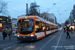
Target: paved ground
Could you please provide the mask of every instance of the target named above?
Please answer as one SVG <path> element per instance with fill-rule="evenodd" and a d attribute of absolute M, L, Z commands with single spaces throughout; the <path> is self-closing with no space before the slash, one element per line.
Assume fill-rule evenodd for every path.
<path fill-rule="evenodd" d="M 2 32 L 0 32 L 0 37 L 2 37 Z"/>
<path fill-rule="evenodd" d="M 71 38 L 72 39 L 66 39 L 66 33 L 63 32 L 63 30 L 61 30 L 48 36 L 42 39 L 35 42 L 20 42 L 18 43 L 16 39 L 16 37 L 12 37 L 12 40 L 9 40 L 7 36 L 6 40 L 2 40 L 2 37 L 0 37 L 0 50 L 75 50 L 75 35 L 74 31 L 72 35 L 70 32 Z"/>

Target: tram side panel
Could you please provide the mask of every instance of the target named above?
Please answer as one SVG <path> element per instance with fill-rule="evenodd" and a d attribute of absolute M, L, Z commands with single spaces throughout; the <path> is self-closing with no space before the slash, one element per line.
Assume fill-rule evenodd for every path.
<path fill-rule="evenodd" d="M 35 35 L 37 36 L 37 40 L 38 40 L 46 36 L 44 31 L 45 27 L 45 25 L 43 28 L 42 23 L 43 22 L 37 21 L 36 20 L 35 31 Z"/>
<path fill-rule="evenodd" d="M 48 25 L 46 28 L 46 36 L 55 32 L 59 30 L 55 29 L 56 28 L 55 25 L 50 24 L 52 25 L 48 24 L 50 25 L 46 24 Z"/>
<path fill-rule="evenodd" d="M 45 26 L 45 23 L 42 23 L 37 21 L 36 25 L 35 25 L 35 34 L 37 36 L 37 40 L 42 38 L 45 37 L 50 34 L 54 32 L 56 32 L 56 29 L 54 29 L 55 27 L 53 27 L 53 25 L 52 26 L 51 25 L 48 25 L 48 24 Z M 45 28 L 46 27 L 46 28 Z M 45 30 L 46 29 L 46 30 Z"/>

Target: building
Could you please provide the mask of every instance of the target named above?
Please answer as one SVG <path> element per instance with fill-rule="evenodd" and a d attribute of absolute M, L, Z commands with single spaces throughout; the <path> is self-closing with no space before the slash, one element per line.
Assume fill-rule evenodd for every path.
<path fill-rule="evenodd" d="M 71 25 L 75 25 L 75 6 L 74 4 L 73 9 L 70 14 L 69 21 L 70 26 Z"/>
<path fill-rule="evenodd" d="M 0 31 L 2 31 L 2 29 L 7 28 L 12 28 L 11 23 L 11 18 L 6 16 L 1 16 L 0 14 Z"/>
<path fill-rule="evenodd" d="M 53 13 L 49 13 L 43 12 L 45 13 L 41 13 L 40 16 L 45 19 L 53 23 L 57 24 L 57 20 L 55 15 Z"/>
<path fill-rule="evenodd" d="M 71 27 L 70 28 L 72 27 L 75 31 L 75 6 L 74 4 L 73 9 L 70 13 L 69 20 L 68 18 L 69 24 L 67 24 Z"/>
<path fill-rule="evenodd" d="M 15 18 L 13 18 L 11 19 L 12 23 L 12 28 L 13 30 L 16 26 L 17 28 L 17 19 Z"/>
<path fill-rule="evenodd" d="M 57 24 L 57 21 L 56 16 L 52 13 L 48 14 L 51 16 L 48 18 L 52 19 L 54 20 L 50 20 L 54 23 Z"/>
<path fill-rule="evenodd" d="M 40 11 L 39 10 L 39 4 L 38 6 L 36 2 L 32 3 L 31 2 L 30 7 L 29 14 L 32 15 L 39 15 Z"/>

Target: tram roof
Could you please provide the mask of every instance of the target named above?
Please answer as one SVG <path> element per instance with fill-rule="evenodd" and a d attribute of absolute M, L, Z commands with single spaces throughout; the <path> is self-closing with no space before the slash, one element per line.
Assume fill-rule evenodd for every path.
<path fill-rule="evenodd" d="M 37 17 L 43 21 L 44 22 L 49 23 L 47 24 L 52 24 L 58 26 L 58 25 L 46 20 L 47 19 L 44 19 L 38 16 L 35 17 Z"/>
<path fill-rule="evenodd" d="M 47 19 L 44 19 L 38 16 L 22 16 L 18 18 L 27 17 L 36 17 L 40 19 L 44 22 L 50 24 L 52 24 L 58 26 L 58 25 L 46 20 Z"/>

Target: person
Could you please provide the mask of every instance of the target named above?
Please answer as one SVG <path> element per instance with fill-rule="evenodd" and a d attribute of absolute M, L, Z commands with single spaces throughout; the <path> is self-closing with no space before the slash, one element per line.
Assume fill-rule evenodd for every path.
<path fill-rule="evenodd" d="M 71 39 L 70 34 L 69 35 L 70 30 L 68 26 L 67 28 L 66 32 L 67 30 L 67 35 L 66 40 L 69 36 L 69 39 Z"/>
<path fill-rule="evenodd" d="M 7 36 L 8 36 L 8 30 L 9 29 L 5 28 Z"/>
<path fill-rule="evenodd" d="M 6 36 L 7 38 L 7 35 L 4 29 L 3 31 L 3 39 L 4 41 Z"/>
<path fill-rule="evenodd" d="M 64 29 L 65 31 L 65 26 Z"/>
<path fill-rule="evenodd" d="M 71 28 L 71 33 L 74 33 L 72 32 L 73 30 L 71 26 Z"/>
<path fill-rule="evenodd" d="M 12 33 L 11 29 L 8 28 L 6 31 L 7 35 L 9 36 L 9 40 L 11 40 L 11 31 Z"/>
<path fill-rule="evenodd" d="M 8 37 L 9 35 L 9 40 L 11 40 L 11 37 L 12 33 L 11 28 L 7 29 L 9 30 Z"/>
<path fill-rule="evenodd" d="M 66 30 L 64 26 L 64 28 L 64 33 Z"/>

